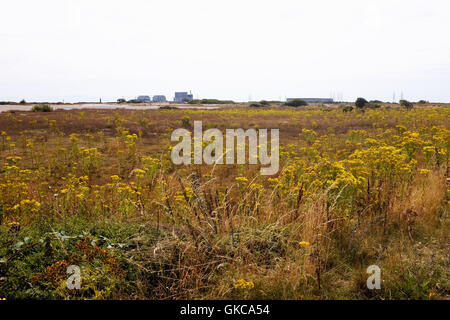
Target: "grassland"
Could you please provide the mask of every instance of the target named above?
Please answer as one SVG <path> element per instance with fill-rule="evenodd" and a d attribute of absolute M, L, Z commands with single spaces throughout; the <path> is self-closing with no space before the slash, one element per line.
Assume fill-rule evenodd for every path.
<path fill-rule="evenodd" d="M 274 106 L 263 108 L 227 107 L 217 110 L 88 110 L 0 113 L 0 296 L 9 299 L 389 299 L 448 299 L 450 295 L 449 243 L 449 157 L 450 153 L 449 108 L 445 106 L 416 106 L 412 111 L 386 105 L 376 109 L 349 112 L 325 107 L 287 108 Z M 280 128 L 280 173 L 271 177 L 261 176 L 256 165 L 174 166 L 170 159 L 170 132 L 182 126 L 192 130 L 193 120 L 202 120 L 204 128 Z M 82 290 L 69 290 L 66 286 L 68 265 L 79 265 L 82 271 Z M 377 264 L 382 270 L 382 290 L 368 290 L 366 268 Z"/>

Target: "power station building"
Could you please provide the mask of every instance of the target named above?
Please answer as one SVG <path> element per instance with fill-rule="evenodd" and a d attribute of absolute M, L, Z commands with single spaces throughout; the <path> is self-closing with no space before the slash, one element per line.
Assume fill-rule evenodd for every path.
<path fill-rule="evenodd" d="M 150 97 L 148 96 L 138 96 L 136 100 L 139 102 L 150 103 L 151 101 Z"/>
<path fill-rule="evenodd" d="M 331 98 L 287 98 L 287 102 L 289 102 L 293 100 L 298 100 L 296 99 L 302 100 L 308 103 L 332 103 L 335 101 Z"/>
<path fill-rule="evenodd" d="M 162 95 L 155 95 L 152 100 L 154 101 L 152 102 L 166 102 L 167 100 L 166 101 L 166 96 Z"/>
<path fill-rule="evenodd" d="M 185 92 L 175 92 L 174 101 L 175 102 L 181 102 L 192 101 L 193 99 L 193 95 L 191 93 Z"/>

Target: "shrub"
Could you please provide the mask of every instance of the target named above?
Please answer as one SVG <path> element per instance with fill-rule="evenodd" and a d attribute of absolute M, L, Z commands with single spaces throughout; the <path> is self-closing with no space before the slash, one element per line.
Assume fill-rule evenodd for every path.
<path fill-rule="evenodd" d="M 35 112 L 52 112 L 53 110 L 53 109 L 50 105 L 46 104 L 41 104 L 43 105 L 37 105 L 33 106 L 32 111 Z"/>
<path fill-rule="evenodd" d="M 169 106 L 162 106 L 158 109 L 163 110 L 174 110 L 178 109 L 177 107 Z"/>
<path fill-rule="evenodd" d="M 373 109 L 377 109 L 381 107 L 381 105 L 377 103 L 371 102 L 367 104 L 367 107 Z"/>
<path fill-rule="evenodd" d="M 430 102 L 425 100 L 424 100 L 420 100 L 416 103 L 421 104 L 427 104 Z"/>
<path fill-rule="evenodd" d="M 400 105 L 407 109 L 408 110 L 413 108 L 413 104 L 410 102 L 406 100 L 400 100 Z"/>
<path fill-rule="evenodd" d="M 351 106 L 346 106 L 343 108 L 343 112 L 352 112 L 354 108 Z"/>
<path fill-rule="evenodd" d="M 360 97 L 355 101 L 355 106 L 360 109 L 364 108 L 368 103 L 369 102 L 365 99 Z"/>
<path fill-rule="evenodd" d="M 293 99 L 293 100 L 286 102 L 285 105 L 288 106 L 294 107 L 307 106 L 308 104 L 307 102 L 301 99 Z"/>
<path fill-rule="evenodd" d="M 182 126 L 185 127 L 189 127 L 190 125 L 190 120 L 191 120 L 189 116 L 184 116 L 181 120 Z"/>
<path fill-rule="evenodd" d="M 23 99 L 18 103 L 22 104 L 26 104 L 26 103 L 25 99 Z"/>

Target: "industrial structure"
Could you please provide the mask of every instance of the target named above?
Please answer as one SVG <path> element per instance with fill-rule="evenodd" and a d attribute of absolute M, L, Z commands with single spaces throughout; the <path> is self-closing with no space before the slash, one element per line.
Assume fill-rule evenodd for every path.
<path fill-rule="evenodd" d="M 137 102 L 141 102 L 150 103 L 151 101 L 150 97 L 148 96 L 138 96 L 136 100 Z"/>
<path fill-rule="evenodd" d="M 186 92 L 175 92 L 174 102 L 186 102 L 191 101 L 193 100 L 193 96 L 190 92 L 189 94 Z"/>
<path fill-rule="evenodd" d="M 154 97 L 153 95 L 152 101 L 155 102 L 166 102 L 167 100 L 166 101 L 166 96 L 164 95 L 155 95 Z"/>
<path fill-rule="evenodd" d="M 287 102 L 289 102 L 293 100 L 302 100 L 308 103 L 333 103 L 334 101 L 334 99 L 330 98 L 287 98 Z"/>

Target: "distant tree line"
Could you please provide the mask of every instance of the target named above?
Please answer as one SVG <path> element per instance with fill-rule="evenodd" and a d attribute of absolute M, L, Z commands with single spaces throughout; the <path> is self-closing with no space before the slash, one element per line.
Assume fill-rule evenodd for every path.
<path fill-rule="evenodd" d="M 235 102 L 231 100 L 227 100 L 211 99 L 195 99 L 188 102 L 190 104 L 234 104 Z"/>

